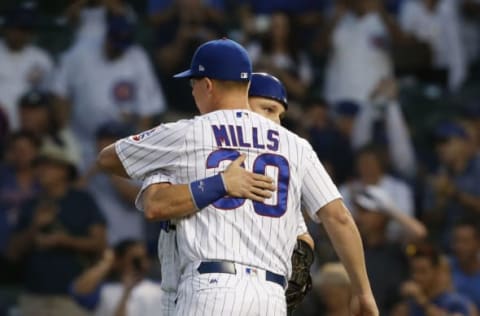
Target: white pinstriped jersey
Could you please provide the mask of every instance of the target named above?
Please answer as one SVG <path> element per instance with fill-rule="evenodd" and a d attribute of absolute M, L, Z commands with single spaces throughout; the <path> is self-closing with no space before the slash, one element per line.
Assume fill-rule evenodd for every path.
<path fill-rule="evenodd" d="M 291 271 L 291 256 L 296 240 L 300 209 L 305 209 L 314 220 L 318 222 L 317 211 L 332 200 L 339 198 L 340 194 L 309 144 L 304 140 L 284 128 L 257 114 L 246 110 L 220 110 L 188 120 L 162 125 L 141 134 L 122 139 L 116 143 L 116 151 L 130 177 L 141 180 L 150 174 L 159 172 L 176 180 L 178 184 L 187 183 L 214 175 L 223 170 L 228 162 L 242 154 L 246 154 L 245 169 L 266 174 L 275 179 L 277 190 L 272 198 L 262 203 L 241 199 L 225 198 L 178 222 L 177 235 L 182 266 L 197 260 L 227 260 L 260 268 L 288 276 Z"/>
<path fill-rule="evenodd" d="M 175 231 L 166 232 L 161 230 L 159 237 L 158 244 L 158 255 L 161 266 L 162 281 L 161 284 L 163 290 L 167 292 L 176 292 L 180 281 L 180 263 L 178 259 L 178 250 L 175 235 Z M 177 182 L 159 173 L 155 173 L 144 179 L 141 189 L 137 196 L 135 203 L 136 207 L 141 211 L 143 211 L 143 193 L 150 185 L 155 184 L 168 182 L 169 183 L 173 183 Z M 298 220 L 298 224 L 296 236 L 302 235 L 308 233 L 308 230 L 302 212 L 297 212 Z"/>

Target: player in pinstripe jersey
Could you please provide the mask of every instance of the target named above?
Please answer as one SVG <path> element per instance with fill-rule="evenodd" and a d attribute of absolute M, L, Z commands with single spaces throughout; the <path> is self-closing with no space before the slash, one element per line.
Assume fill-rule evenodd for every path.
<path fill-rule="evenodd" d="M 171 221 L 164 221 L 161 225 L 162 228 L 159 236 L 158 245 L 158 252 L 161 265 L 162 275 L 162 289 L 164 291 L 161 315 L 165 316 L 174 315 L 176 294 L 180 276 L 178 255 L 178 251 L 176 243 L 175 226 Z M 288 105 L 285 88 L 281 82 L 273 76 L 263 73 L 253 73 L 251 83 L 249 90 L 249 101 L 251 110 L 279 124 L 284 113 L 286 112 Z M 255 188 L 247 183 L 248 176 L 254 176 L 240 167 L 241 158 L 237 158 L 235 162 L 231 164 L 224 174 L 224 179 L 233 186 L 243 187 L 247 190 Z M 143 210 L 142 194 L 146 188 L 155 183 L 171 183 L 171 179 L 160 173 L 156 173 L 147 177 L 144 181 L 136 200 L 136 205 L 139 210 Z M 304 241 L 313 251 L 314 245 L 313 238 L 309 235 L 305 222 L 301 213 L 299 215 L 298 239 Z M 240 190 L 237 188 L 232 188 L 230 195 L 232 196 Z M 122 166 L 119 161 L 116 167 L 121 168 Z"/>
<path fill-rule="evenodd" d="M 119 141 L 115 147 L 129 176 L 142 179 L 151 172 L 160 171 L 178 183 L 191 183 L 173 188 L 164 184 L 150 185 L 144 193 L 145 213 L 150 219 L 186 218 L 179 220 L 177 231 L 182 270 L 177 315 L 189 315 L 198 311 L 205 315 L 285 314 L 285 301 L 283 291 L 286 276 L 290 273 L 290 255 L 293 249 L 300 202 L 314 220 L 322 221 L 350 275 L 355 293 L 351 306 L 358 315 L 378 315 L 365 270 L 361 243 L 355 226 L 336 189 L 308 143 L 272 122 L 247 110 L 247 91 L 251 65 L 243 48 L 229 40 L 207 42 L 199 48 L 193 58 L 191 69 L 182 75 L 193 79 L 193 94 L 202 115 L 194 119 L 161 126 L 144 134 Z M 222 198 L 227 193 L 220 172 L 227 162 L 241 155 L 246 155 L 245 169 L 273 176 L 277 186 L 275 195 L 262 203 L 244 199 Z M 109 146 L 99 158 L 100 167 L 104 157 L 113 149 Z M 154 155 L 146 154 L 153 146 L 157 149 Z M 192 213 L 192 207 L 201 211 Z M 262 189 L 255 193 L 260 196 Z"/>
<path fill-rule="evenodd" d="M 180 276 L 178 256 L 178 251 L 175 238 L 175 225 L 169 221 L 162 222 L 162 230 L 159 235 L 158 248 L 159 259 L 161 263 L 162 275 L 162 288 L 164 291 L 162 309 L 161 315 L 169 316 L 174 314 L 177 289 Z M 263 73 L 253 73 L 251 83 L 249 90 L 249 101 L 251 110 L 279 124 L 282 116 L 286 112 L 288 104 L 285 89 L 278 79 L 270 75 Z M 245 180 L 246 171 L 240 170 L 236 170 L 240 167 L 241 157 L 237 159 L 224 174 L 224 179 L 230 183 L 241 186 L 247 187 L 247 183 L 240 183 Z M 170 183 L 173 181 L 160 173 L 156 173 L 146 178 L 143 183 L 142 188 L 136 200 L 136 205 L 138 209 L 143 210 L 142 193 L 151 185 L 157 183 Z M 299 226 L 297 231 L 298 239 L 305 241 L 308 246 L 313 250 L 314 244 L 312 237 L 309 234 L 305 222 L 301 213 L 299 211 Z M 234 193 L 239 190 L 233 190 Z"/>

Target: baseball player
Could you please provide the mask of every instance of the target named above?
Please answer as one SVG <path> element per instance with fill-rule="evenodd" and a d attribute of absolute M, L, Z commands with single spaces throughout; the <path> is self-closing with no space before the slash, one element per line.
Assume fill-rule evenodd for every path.
<path fill-rule="evenodd" d="M 291 270 L 290 255 L 294 249 L 300 203 L 314 220 L 323 222 L 330 237 L 351 278 L 355 294 L 352 301 L 353 312 L 360 315 L 378 315 L 366 274 L 361 243 L 355 224 L 341 201 L 339 193 L 308 143 L 278 125 L 248 110 L 247 95 L 248 82 L 251 75 L 251 63 L 244 48 L 232 41 L 225 39 L 206 43 L 198 48 L 193 58 L 191 69 L 176 76 L 190 78 L 195 101 L 202 115 L 193 119 L 160 126 L 147 132 L 118 141 L 115 145 L 107 147 L 99 156 L 99 166 L 109 170 L 108 161 L 113 150 L 117 151 L 126 173 L 132 178 L 141 179 L 156 171 L 171 177 L 177 183 L 190 183 L 183 185 L 154 184 L 144 191 L 144 208 L 146 217 L 150 219 L 178 218 L 177 235 L 182 274 L 176 310 L 177 315 L 189 315 L 199 311 L 204 314 L 236 315 L 286 313 L 284 289 Z M 246 169 L 275 178 L 275 194 L 263 202 L 227 197 L 228 185 L 220 173 L 227 162 L 243 156 Z M 266 186 L 254 192 L 254 196 L 261 198 Z"/>
<path fill-rule="evenodd" d="M 293 272 L 287 290 L 287 306 L 292 309 L 301 302 L 311 286 L 310 267 L 313 262 L 313 254 L 314 242 L 307 229 L 302 213 L 298 212 L 299 224 L 297 233 L 298 242 L 292 258 Z M 175 226 L 171 221 L 162 222 L 162 230 L 159 237 L 158 246 L 159 259 L 161 263 L 162 276 L 163 302 L 161 315 L 174 315 L 176 295 L 180 276 L 178 257 L 178 251 L 175 239 Z M 249 90 L 249 101 L 251 109 L 255 112 L 279 124 L 282 116 L 286 112 L 288 105 L 286 91 L 282 83 L 275 77 L 265 73 L 253 73 Z M 238 157 L 229 167 L 223 175 L 225 180 L 230 183 L 240 184 L 246 177 L 232 178 L 238 173 L 243 174 L 243 169 L 240 165 L 243 159 Z M 169 178 L 160 174 L 155 174 L 146 178 L 136 201 L 137 208 L 143 211 L 142 194 L 148 186 L 156 183 L 171 182 Z"/>

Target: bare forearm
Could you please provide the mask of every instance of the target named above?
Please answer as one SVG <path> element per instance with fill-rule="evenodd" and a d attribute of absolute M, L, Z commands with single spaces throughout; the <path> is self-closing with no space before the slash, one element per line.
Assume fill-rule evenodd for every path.
<path fill-rule="evenodd" d="M 180 218 L 192 214 L 197 211 L 190 192 L 189 185 L 185 184 L 172 185 L 168 184 L 158 184 L 159 190 L 155 188 L 147 189 L 144 194 L 144 212 L 147 219 L 152 221 L 157 220 L 162 220 Z"/>
<path fill-rule="evenodd" d="M 93 267 L 87 270 L 75 280 L 74 285 L 74 290 L 75 294 L 86 295 L 91 293 L 99 286 L 109 273 L 110 269 L 110 265 L 103 262 L 100 262 Z"/>
<path fill-rule="evenodd" d="M 314 249 L 314 241 L 310 234 L 308 233 L 304 233 L 304 234 L 297 236 L 297 239 L 303 240 L 305 242 L 309 245 L 312 250 Z"/>
<path fill-rule="evenodd" d="M 417 219 L 407 215 L 398 210 L 393 210 L 390 214 L 391 217 L 400 224 L 402 228 L 406 233 L 407 238 L 409 241 L 422 239 L 426 237 L 427 233 L 426 227 Z"/>
<path fill-rule="evenodd" d="M 371 290 L 366 270 L 363 248 L 359 232 L 350 213 L 346 208 L 341 200 L 335 200 L 319 211 L 319 216 L 339 257 L 344 265 L 349 275 L 354 293 L 358 295 L 371 294 Z"/>

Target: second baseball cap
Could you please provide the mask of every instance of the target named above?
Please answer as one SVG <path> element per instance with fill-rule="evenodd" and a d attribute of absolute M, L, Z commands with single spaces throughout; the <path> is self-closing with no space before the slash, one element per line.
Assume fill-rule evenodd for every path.
<path fill-rule="evenodd" d="M 288 110 L 288 105 L 286 89 L 279 79 L 272 75 L 265 73 L 253 73 L 251 78 L 251 82 L 248 94 L 249 94 L 249 97 L 262 97 L 272 99 L 281 103 Z"/>
<path fill-rule="evenodd" d="M 196 78 L 207 77 L 213 79 L 232 81 L 250 81 L 252 70 L 252 65 L 247 52 L 241 45 L 229 39 L 220 39 L 207 42 L 198 47 L 192 58 L 190 69 L 174 75 L 174 78 Z"/>

